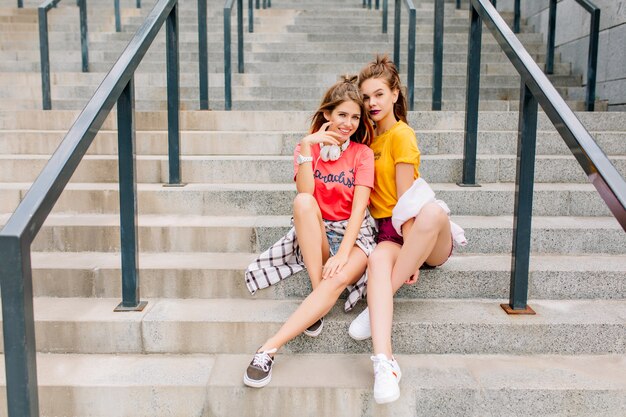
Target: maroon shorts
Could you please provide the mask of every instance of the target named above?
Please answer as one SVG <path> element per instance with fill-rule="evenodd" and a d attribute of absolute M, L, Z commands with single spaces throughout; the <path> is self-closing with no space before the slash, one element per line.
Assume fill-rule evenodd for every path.
<path fill-rule="evenodd" d="M 377 224 L 378 228 L 378 234 L 376 238 L 376 243 L 378 244 L 385 241 L 390 241 L 399 245 L 403 246 L 403 237 L 398 234 L 392 224 L 391 217 L 376 219 Z M 438 265 L 431 265 L 424 263 L 419 269 L 431 269 L 444 264 L 445 260 L 442 264 Z M 451 244 L 451 250 L 448 258 L 452 255 L 453 247 Z"/>

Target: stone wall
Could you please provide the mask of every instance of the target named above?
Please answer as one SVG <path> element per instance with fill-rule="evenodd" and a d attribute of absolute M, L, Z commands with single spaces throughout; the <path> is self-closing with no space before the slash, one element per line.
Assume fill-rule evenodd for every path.
<path fill-rule="evenodd" d="M 601 10 L 601 28 L 599 45 L 597 79 L 596 98 L 609 101 L 609 109 L 626 111 L 626 0 L 592 0 Z M 583 82 L 586 83 L 587 61 L 589 38 L 590 15 L 573 0 L 560 0 L 557 6 L 556 42 L 556 53 L 560 54 L 562 61 L 572 62 L 574 73 L 583 75 Z M 523 19 L 527 19 L 527 24 L 534 26 L 536 31 L 541 31 L 547 40 L 548 12 L 548 0 L 522 0 L 521 6 Z M 513 0 L 503 0 L 502 5 L 498 1 L 498 9 L 505 11 L 512 11 Z"/>

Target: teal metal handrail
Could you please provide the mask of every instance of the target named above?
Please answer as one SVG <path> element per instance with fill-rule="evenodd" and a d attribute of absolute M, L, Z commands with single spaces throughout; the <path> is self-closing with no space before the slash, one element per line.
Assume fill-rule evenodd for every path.
<path fill-rule="evenodd" d="M 470 21 L 468 51 L 465 135 L 462 185 L 475 186 L 476 152 L 480 71 L 480 58 L 483 21 L 521 77 L 521 86 L 518 134 L 518 146 L 511 277 L 509 304 L 503 306 L 508 313 L 532 312 L 527 305 L 529 263 L 537 120 L 537 110 L 540 105 L 587 175 L 615 218 L 626 232 L 626 182 L 570 108 L 490 2 L 486 0 L 470 0 Z"/>
<path fill-rule="evenodd" d="M 414 110 L 414 93 L 415 71 L 416 35 L 416 9 L 412 0 L 395 0 L 394 13 L 394 48 L 393 61 L 399 71 L 400 67 L 400 38 L 401 22 L 402 2 L 408 8 L 409 14 L 407 70 L 407 99 L 409 110 Z M 383 0 L 382 13 L 382 33 L 387 33 L 388 0 Z"/>
<path fill-rule="evenodd" d="M 225 110 L 232 110 L 232 85 L 231 62 L 231 18 L 232 10 L 235 0 L 226 0 L 223 10 L 224 18 L 224 65 L 225 87 Z M 238 52 L 238 73 L 244 73 L 243 22 L 243 7 L 242 0 L 237 0 L 237 6 Z"/>
<path fill-rule="evenodd" d="M 121 32 L 122 28 L 121 23 L 120 0 L 114 0 L 114 8 L 115 22 L 116 32 Z M 141 2 L 142 1 L 138 0 L 136 2 L 136 8 L 141 8 Z"/>
<path fill-rule="evenodd" d="M 51 110 L 50 77 L 49 46 L 47 12 L 54 7 L 62 0 L 47 0 L 38 7 L 38 21 L 40 49 L 40 68 L 42 84 L 42 106 L 43 110 Z M 79 8 L 81 48 L 82 72 L 89 72 L 87 21 L 87 11 L 86 0 L 76 0 Z"/>
<path fill-rule="evenodd" d="M 31 244 L 78 166 L 113 107 L 117 105 L 119 168 L 121 254 L 122 271 L 122 300 L 116 311 L 142 310 L 146 303 L 140 301 L 137 265 L 137 208 L 135 158 L 134 73 L 165 22 L 166 29 L 168 118 L 170 183 L 180 183 L 179 125 L 178 0 L 159 0 L 95 92 L 0 233 L 0 273 L 7 400 L 9 417 L 37 417 L 39 413 L 37 382 L 35 328 L 33 309 L 33 291 L 31 257 Z"/>
<path fill-rule="evenodd" d="M 600 19 L 601 9 L 588 0 L 573 0 L 578 4 L 584 8 L 590 15 L 590 27 L 587 67 L 587 83 L 585 101 L 585 109 L 593 112 L 595 104 L 596 79 L 597 69 L 597 61 L 599 41 Z M 557 0 L 550 0 L 549 7 L 549 17 L 547 43 L 546 74 L 552 74 L 554 66 L 555 35 L 556 29 Z"/>

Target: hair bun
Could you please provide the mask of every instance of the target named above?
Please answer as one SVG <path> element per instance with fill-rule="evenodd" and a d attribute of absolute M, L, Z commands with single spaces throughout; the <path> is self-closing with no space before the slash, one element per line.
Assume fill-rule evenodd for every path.
<path fill-rule="evenodd" d="M 358 75 L 356 74 L 345 74 L 340 77 L 340 81 L 345 83 L 356 84 L 358 80 Z"/>

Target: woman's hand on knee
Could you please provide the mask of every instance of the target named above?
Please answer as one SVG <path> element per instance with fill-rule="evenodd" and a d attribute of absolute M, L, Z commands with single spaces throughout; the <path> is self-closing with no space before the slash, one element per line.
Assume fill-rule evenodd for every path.
<path fill-rule="evenodd" d="M 349 257 L 340 253 L 335 254 L 337 255 L 332 256 L 328 259 L 323 267 L 322 274 L 322 279 L 332 279 L 335 274 L 339 273 L 348 262 Z"/>

